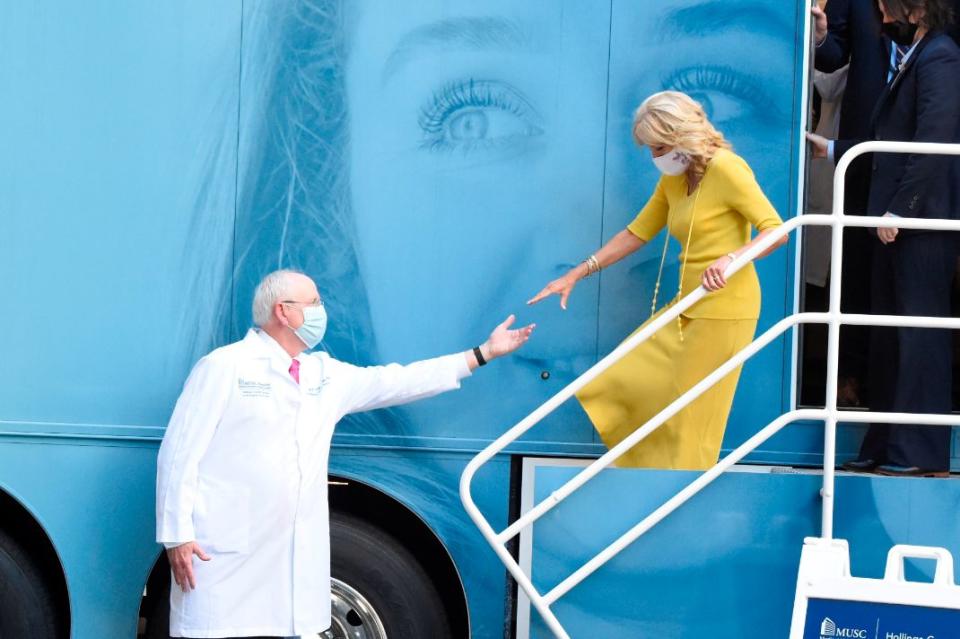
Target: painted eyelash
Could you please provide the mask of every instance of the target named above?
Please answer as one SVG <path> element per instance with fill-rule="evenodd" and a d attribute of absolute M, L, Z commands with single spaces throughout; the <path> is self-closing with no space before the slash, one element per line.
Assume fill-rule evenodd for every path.
<path fill-rule="evenodd" d="M 448 117 L 460 109 L 474 107 L 495 107 L 521 117 L 527 116 L 531 110 L 523 98 L 510 89 L 496 83 L 471 79 L 470 80 L 453 82 L 442 87 L 434 93 L 429 104 L 421 108 L 417 123 L 426 134 L 439 135 L 443 133 L 443 127 Z"/>
<path fill-rule="evenodd" d="M 700 66 L 679 70 L 664 78 L 662 86 L 671 87 L 689 93 L 706 90 L 714 90 L 723 91 L 745 99 L 750 99 L 754 101 L 762 118 L 769 119 L 774 119 L 779 112 L 777 105 L 765 97 L 766 93 L 761 83 L 729 67 L 709 66 Z"/>

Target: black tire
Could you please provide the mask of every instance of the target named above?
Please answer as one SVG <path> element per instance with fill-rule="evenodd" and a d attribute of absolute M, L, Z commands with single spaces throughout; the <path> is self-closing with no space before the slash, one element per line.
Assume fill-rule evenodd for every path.
<path fill-rule="evenodd" d="M 23 548 L 4 532 L 0 530 L 0 639 L 58 639 L 57 612 L 54 600 L 40 571 Z"/>
<path fill-rule="evenodd" d="M 358 518 L 340 513 L 331 513 L 331 531 L 332 577 L 350 586 L 367 600 L 380 618 L 389 639 L 453 639 L 446 611 L 436 588 L 428 575 L 410 552 L 386 532 Z"/>
<path fill-rule="evenodd" d="M 147 588 L 147 597 L 142 600 L 140 615 L 143 622 L 143 632 L 137 636 L 143 639 L 170 639 L 169 630 L 170 604 L 170 568 L 165 558 L 162 554 L 148 581 Z"/>

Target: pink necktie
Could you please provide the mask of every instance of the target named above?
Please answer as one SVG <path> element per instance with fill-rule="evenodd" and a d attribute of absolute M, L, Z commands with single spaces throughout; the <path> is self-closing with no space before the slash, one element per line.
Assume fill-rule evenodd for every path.
<path fill-rule="evenodd" d="M 300 378 L 299 379 L 300 362 L 299 360 L 293 359 L 289 369 L 289 372 L 293 379 L 299 384 Z"/>

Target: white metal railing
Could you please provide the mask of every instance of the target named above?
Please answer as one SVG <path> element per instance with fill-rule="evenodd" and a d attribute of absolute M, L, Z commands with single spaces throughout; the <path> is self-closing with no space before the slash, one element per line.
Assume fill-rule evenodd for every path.
<path fill-rule="evenodd" d="M 845 422 L 914 424 L 952 426 L 957 420 L 951 415 L 842 411 L 837 408 L 837 369 L 840 325 L 860 325 L 960 329 L 959 318 L 850 314 L 840 313 L 843 228 L 860 227 L 960 231 L 960 220 L 883 217 L 848 216 L 843 213 L 845 175 L 851 161 L 865 153 L 896 153 L 960 155 L 960 144 L 875 141 L 856 145 L 839 160 L 835 171 L 832 215 L 800 215 L 791 219 L 732 261 L 725 274 L 727 279 L 784 236 L 804 225 L 832 226 L 830 298 L 827 313 L 796 313 L 784 318 L 620 442 L 499 533 L 495 531 L 471 498 L 471 484 L 477 470 L 626 354 L 708 294 L 702 287 L 688 294 L 497 439 L 470 461 L 461 476 L 460 495 L 466 511 L 554 634 L 561 639 L 570 638 L 551 609 L 551 605 L 740 460 L 787 425 L 798 420 L 824 421 L 822 538 L 829 539 L 833 537 L 834 481 L 836 425 L 842 415 Z M 545 594 L 541 594 L 506 547 L 507 543 L 720 380 L 790 328 L 809 323 L 829 325 L 825 408 L 792 410 L 771 422 Z"/>

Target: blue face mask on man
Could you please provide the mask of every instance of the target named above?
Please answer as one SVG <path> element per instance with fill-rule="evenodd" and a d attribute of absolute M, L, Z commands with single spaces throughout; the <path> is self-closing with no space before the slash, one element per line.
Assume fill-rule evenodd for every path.
<path fill-rule="evenodd" d="M 325 333 L 327 325 L 327 314 L 323 305 L 301 307 L 304 320 L 302 325 L 296 329 L 292 329 L 296 336 L 306 345 L 307 349 L 314 349 L 321 341 Z"/>

